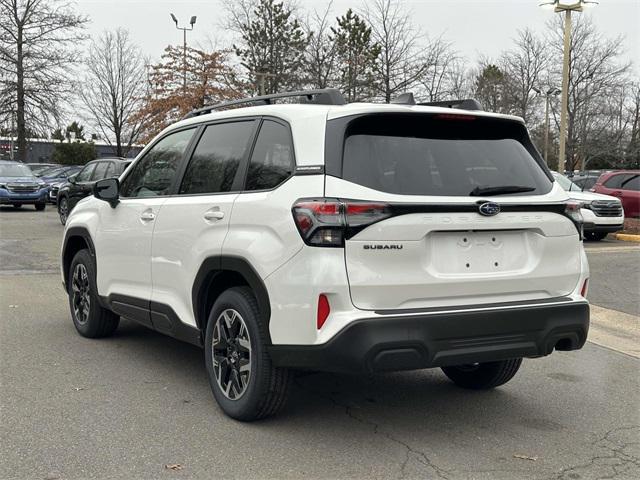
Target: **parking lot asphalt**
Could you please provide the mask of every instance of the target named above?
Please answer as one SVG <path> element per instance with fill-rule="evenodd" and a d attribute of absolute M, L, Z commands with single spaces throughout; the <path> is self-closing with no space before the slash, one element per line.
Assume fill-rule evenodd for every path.
<path fill-rule="evenodd" d="M 215 405 L 206 377 L 201 350 L 124 320 L 113 338 L 92 341 L 78 336 L 72 326 L 57 267 L 62 229 L 52 208 L 41 214 L 25 207 L 20 211 L 0 208 L 0 479 L 80 479 L 103 478 L 143 479 L 226 478 L 401 478 L 484 479 L 640 479 L 640 360 L 613 345 L 588 343 L 578 352 L 559 352 L 541 359 L 526 360 L 517 376 L 505 386 L 489 392 L 469 392 L 454 387 L 438 369 L 365 377 L 311 373 L 299 374 L 288 406 L 280 416 L 247 425 L 226 418 Z M 615 330 L 619 322 L 639 322 L 631 293 L 638 288 L 638 251 L 615 242 L 587 246 L 591 267 L 591 299 L 609 319 L 608 328 Z"/>

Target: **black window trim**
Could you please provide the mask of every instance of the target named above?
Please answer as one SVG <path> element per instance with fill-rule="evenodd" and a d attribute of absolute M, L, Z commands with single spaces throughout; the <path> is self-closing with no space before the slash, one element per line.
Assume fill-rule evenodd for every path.
<path fill-rule="evenodd" d="M 187 125 L 168 131 L 152 143 L 148 144 L 132 162 L 126 176 L 119 181 L 121 185 L 125 182 L 137 163 L 143 159 L 152 148 L 169 135 L 186 130 L 193 129 L 194 133 L 178 165 L 176 175 L 167 195 L 163 195 L 162 198 L 189 197 L 234 194 L 255 193 L 272 191 L 280 187 L 296 174 L 296 150 L 291 127 L 288 121 L 278 117 L 269 115 L 255 115 L 245 116 L 241 115 L 210 120 Z M 245 156 L 241 161 L 233 183 L 232 191 L 224 192 L 189 194 L 179 194 L 178 191 L 191 158 L 202 135 L 207 126 L 216 124 L 237 122 L 239 121 L 254 121 L 254 129 L 251 134 L 250 146 Z M 255 146 L 260 128 L 264 120 L 272 120 L 285 126 L 288 130 L 293 150 L 292 173 L 278 185 L 270 189 L 256 190 L 245 190 L 249 162 Z M 147 198 L 158 198 L 156 197 L 120 197 L 124 200 Z"/>
<path fill-rule="evenodd" d="M 281 118 L 265 115 L 260 118 L 259 125 L 254 137 L 248 158 L 243 166 L 244 170 L 242 178 L 241 190 L 241 194 L 247 194 L 273 191 L 280 187 L 296 175 L 296 170 L 297 164 L 296 159 L 295 146 L 291 127 L 289 123 L 282 119 Z M 290 141 L 292 148 L 292 152 L 291 173 L 278 184 L 272 188 L 256 190 L 246 190 L 249 165 L 255 148 L 260 130 L 265 120 L 269 120 L 278 123 L 286 128 L 288 132 Z"/>
<path fill-rule="evenodd" d="M 189 146 L 185 152 L 186 154 L 179 166 L 175 184 L 171 187 L 171 194 L 164 197 L 191 197 L 232 194 L 241 192 L 243 186 L 241 173 L 245 167 L 252 151 L 260 124 L 260 116 L 238 116 L 221 119 L 217 119 L 199 124 L 199 129 L 194 135 L 194 141 Z M 248 148 L 240 162 L 233 181 L 231 190 L 224 192 L 184 193 L 179 193 L 179 189 L 184 179 L 186 172 L 196 148 L 207 127 L 214 125 L 232 123 L 237 123 L 240 122 L 253 122 L 253 129 L 247 141 Z"/>

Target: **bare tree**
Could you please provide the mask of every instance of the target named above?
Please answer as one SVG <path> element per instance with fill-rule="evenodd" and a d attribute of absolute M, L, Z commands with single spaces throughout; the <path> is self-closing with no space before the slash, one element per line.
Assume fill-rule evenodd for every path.
<path fill-rule="evenodd" d="M 447 80 L 447 87 L 443 93 L 449 98 L 456 99 L 462 99 L 472 97 L 473 83 L 465 60 L 457 57 L 447 68 L 447 72 L 446 76 Z M 440 100 L 442 98 L 436 98 L 436 100 Z"/>
<path fill-rule="evenodd" d="M 336 46 L 331 37 L 331 33 L 329 21 L 332 2 L 329 2 L 323 13 L 319 13 L 316 9 L 304 24 L 309 42 L 305 56 L 305 63 L 308 74 L 307 82 L 314 88 L 326 88 L 331 85 L 335 72 Z"/>
<path fill-rule="evenodd" d="M 607 38 L 600 33 L 588 17 L 580 16 L 574 21 L 570 44 L 568 125 L 567 132 L 567 169 L 572 170 L 579 166 L 587 165 L 589 150 L 593 151 L 593 141 L 608 129 L 607 123 L 611 121 L 611 109 L 606 106 L 612 98 L 619 96 L 619 88 L 626 82 L 630 64 L 621 60 L 623 49 L 623 37 Z M 563 32 L 561 19 L 549 23 L 551 41 L 547 42 L 556 48 L 556 60 L 551 69 L 556 84 L 560 84 L 562 36 Z M 616 138 L 607 136 L 607 147 L 599 140 L 599 148 L 610 150 L 617 147 L 611 143 Z"/>
<path fill-rule="evenodd" d="M 539 97 L 537 99 L 535 93 L 536 89 L 542 90 L 541 85 L 543 77 L 549 66 L 551 52 L 545 40 L 536 36 L 529 28 L 518 32 L 518 36 L 515 40 L 514 48 L 504 52 L 499 61 L 501 68 L 505 75 L 506 87 L 506 101 L 509 106 L 510 113 L 520 116 L 527 121 L 532 113 Z"/>
<path fill-rule="evenodd" d="M 121 28 L 111 31 L 106 31 L 97 40 L 92 42 L 86 62 L 88 72 L 80 89 L 80 96 L 91 117 L 107 141 L 114 146 L 114 153 L 118 156 L 126 156 L 131 145 L 137 141 L 142 127 L 142 117 L 135 115 L 142 105 L 146 89 L 147 75 L 144 58 L 139 49 L 130 42 L 128 32 Z"/>
<path fill-rule="evenodd" d="M 626 111 L 629 119 L 629 131 L 625 163 L 623 166 L 630 168 L 640 168 L 640 81 L 634 81 L 630 86 L 629 100 L 626 107 Z"/>
<path fill-rule="evenodd" d="M 69 2 L 58 0 L 0 0 L 0 67 L 2 71 L 0 92 L 3 98 L 1 109 L 6 116 L 8 110 L 15 110 L 17 139 L 17 159 L 24 160 L 26 156 L 26 143 L 27 131 L 47 131 L 56 123 L 60 116 L 60 100 L 70 93 L 69 66 L 79 59 L 75 46 L 82 37 L 81 29 L 88 19 L 74 13 Z"/>
<path fill-rule="evenodd" d="M 454 97 L 461 98 L 462 90 L 466 90 L 467 76 L 463 63 L 457 52 L 453 48 L 452 43 L 445 40 L 441 37 L 438 37 L 433 40 L 426 43 L 424 50 L 423 59 L 421 60 L 426 68 L 421 76 L 420 81 L 421 86 L 425 94 L 429 101 L 437 101 L 449 99 Z"/>
<path fill-rule="evenodd" d="M 379 58 L 375 65 L 375 72 L 378 79 L 377 85 L 379 92 L 387 103 L 400 92 L 406 91 L 416 84 L 428 67 L 427 63 L 421 60 L 420 49 L 421 33 L 412 23 L 410 13 L 403 9 L 403 5 L 397 0 L 374 0 L 367 4 L 366 9 L 362 9 L 361 13 L 371 28 L 371 38 L 380 48 Z"/>

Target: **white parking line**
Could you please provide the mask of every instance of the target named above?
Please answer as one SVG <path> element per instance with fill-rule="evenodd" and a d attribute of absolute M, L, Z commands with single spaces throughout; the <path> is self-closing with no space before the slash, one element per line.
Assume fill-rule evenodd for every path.
<path fill-rule="evenodd" d="M 624 246 L 620 247 L 599 247 L 593 248 L 585 247 L 586 253 L 602 253 L 606 252 L 608 253 L 636 251 L 636 252 L 640 252 L 640 246 Z"/>

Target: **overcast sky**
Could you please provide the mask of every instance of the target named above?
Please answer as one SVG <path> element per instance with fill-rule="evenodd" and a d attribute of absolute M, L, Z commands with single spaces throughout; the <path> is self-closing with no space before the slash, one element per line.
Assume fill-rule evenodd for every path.
<path fill-rule="evenodd" d="M 481 53 L 493 57 L 509 46 L 518 29 L 529 27 L 535 30 L 544 30 L 546 21 L 555 14 L 538 6 L 540 0 L 405 0 L 408 9 L 413 12 L 415 24 L 433 37 L 444 33 L 445 38 L 453 42 L 456 49 L 471 61 Z M 93 38 L 104 30 L 122 26 L 130 31 L 133 40 L 152 61 L 157 60 L 166 46 L 182 42 L 182 33 L 176 30 L 168 13 L 173 12 L 181 22 L 188 23 L 188 18 L 194 14 L 198 17 L 194 32 L 188 32 L 188 42 L 208 44 L 208 39 L 215 39 L 221 47 L 231 41 L 221 24 L 224 13 L 220 0 L 78 0 L 77 7 L 80 12 L 91 17 L 89 32 Z M 621 34 L 626 37 L 625 44 L 628 57 L 634 62 L 635 71 L 640 72 L 640 0 L 600 0 L 600 4 L 588 10 L 597 26 L 604 34 L 611 37 Z M 340 16 L 350 7 L 358 9 L 365 5 L 366 1 L 342 0 L 333 0 L 333 13 Z M 296 0 L 302 11 L 317 9 L 323 11 L 329 0 Z"/>

